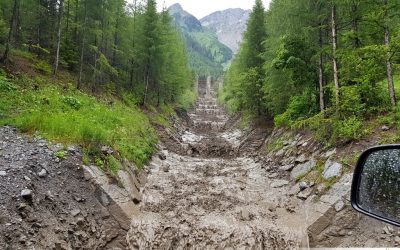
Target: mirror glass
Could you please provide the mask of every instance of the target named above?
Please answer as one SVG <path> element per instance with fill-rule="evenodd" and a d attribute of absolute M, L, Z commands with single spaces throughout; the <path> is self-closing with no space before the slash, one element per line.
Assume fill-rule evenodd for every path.
<path fill-rule="evenodd" d="M 364 164 L 360 179 L 357 199 L 359 207 L 369 213 L 385 218 L 394 222 L 400 223 L 400 149 L 383 149 L 372 153 L 368 156 Z"/>

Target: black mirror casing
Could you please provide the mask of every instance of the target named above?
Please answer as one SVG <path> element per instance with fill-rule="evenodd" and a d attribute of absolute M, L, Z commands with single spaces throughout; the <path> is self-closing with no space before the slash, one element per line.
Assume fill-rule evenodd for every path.
<path fill-rule="evenodd" d="M 351 204 L 354 209 L 359 212 L 366 215 L 376 219 L 387 223 L 393 225 L 400 227 L 400 221 L 395 221 L 389 218 L 379 215 L 375 214 L 364 209 L 360 206 L 359 202 L 360 186 L 361 180 L 363 173 L 364 167 L 368 158 L 371 154 L 376 153 L 380 151 L 400 150 L 400 145 L 385 145 L 383 146 L 379 146 L 371 148 L 363 152 L 360 157 L 357 163 L 353 177 L 353 180 L 351 190 Z"/>

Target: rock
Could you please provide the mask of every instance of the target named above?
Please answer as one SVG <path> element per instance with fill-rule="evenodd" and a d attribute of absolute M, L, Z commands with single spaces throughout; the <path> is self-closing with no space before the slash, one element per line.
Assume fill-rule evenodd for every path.
<path fill-rule="evenodd" d="M 296 165 L 292 164 L 288 164 L 290 165 L 287 165 L 279 167 L 280 170 L 285 171 L 291 171 L 294 167 Z"/>
<path fill-rule="evenodd" d="M 251 218 L 249 211 L 245 209 L 244 208 L 241 212 L 241 214 L 242 220 L 247 221 L 249 221 Z"/>
<path fill-rule="evenodd" d="M 44 169 L 42 169 L 38 174 L 39 177 L 44 178 L 47 176 L 47 171 Z"/>
<path fill-rule="evenodd" d="M 19 209 L 20 211 L 25 209 L 27 206 L 25 203 L 21 203 L 18 207 L 18 211 Z"/>
<path fill-rule="evenodd" d="M 82 212 L 78 209 L 75 209 L 71 210 L 70 214 L 74 217 L 75 217 L 81 213 Z"/>
<path fill-rule="evenodd" d="M 302 191 L 310 187 L 310 185 L 306 182 L 303 181 L 299 183 L 300 192 L 301 191 Z"/>
<path fill-rule="evenodd" d="M 278 173 L 273 173 L 268 176 L 270 178 L 274 178 L 278 177 Z"/>
<path fill-rule="evenodd" d="M 21 192 L 21 197 L 28 200 L 31 200 L 33 196 L 33 191 L 29 189 L 23 189 Z"/>
<path fill-rule="evenodd" d="M 295 184 L 297 185 L 292 186 L 288 193 L 291 197 L 292 196 L 297 195 L 300 191 L 299 183 Z"/>
<path fill-rule="evenodd" d="M 24 176 L 24 179 L 27 181 L 31 181 L 31 180 L 28 176 Z"/>
<path fill-rule="evenodd" d="M 110 155 L 114 154 L 114 150 L 110 147 L 106 146 L 102 146 L 101 149 L 102 153 L 106 155 Z"/>
<path fill-rule="evenodd" d="M 285 148 L 284 148 L 280 150 L 275 154 L 277 157 L 283 156 L 285 153 Z"/>
<path fill-rule="evenodd" d="M 334 155 L 335 155 L 337 151 L 336 148 L 333 149 L 325 153 L 324 156 L 325 158 L 329 158 Z"/>
<path fill-rule="evenodd" d="M 323 183 L 322 183 L 318 185 L 316 189 L 317 189 L 317 193 L 320 194 L 326 189 L 326 185 Z"/>
<path fill-rule="evenodd" d="M 0 176 L 4 177 L 5 176 L 7 175 L 6 171 L 0 171 Z"/>
<path fill-rule="evenodd" d="M 397 235 L 394 239 L 394 240 L 396 244 L 400 244 L 400 237 L 398 236 Z"/>
<path fill-rule="evenodd" d="M 160 160 L 166 160 L 167 157 L 166 156 L 164 153 L 159 153 L 158 155 Z"/>
<path fill-rule="evenodd" d="M 163 172 L 168 173 L 170 168 L 171 167 L 167 164 L 163 166 L 162 169 Z"/>
<path fill-rule="evenodd" d="M 296 179 L 306 174 L 312 170 L 316 165 L 316 161 L 313 159 L 311 159 L 311 160 L 303 164 L 301 164 L 295 167 L 291 172 L 291 177 L 294 179 Z"/>
<path fill-rule="evenodd" d="M 384 131 L 388 131 L 391 129 L 387 126 L 385 125 L 381 127 L 381 130 Z"/>
<path fill-rule="evenodd" d="M 345 207 L 345 203 L 341 200 L 335 204 L 335 210 L 336 212 L 340 212 Z"/>
<path fill-rule="evenodd" d="M 329 179 L 335 177 L 340 177 L 342 172 L 342 164 L 328 160 L 325 164 L 324 173 L 323 171 L 323 176 L 325 179 Z"/>
<path fill-rule="evenodd" d="M 85 219 L 84 218 L 80 216 L 80 217 L 77 218 L 76 224 L 79 226 L 83 226 L 85 223 Z"/>
<path fill-rule="evenodd" d="M 285 186 L 289 184 L 289 181 L 283 180 L 277 180 L 273 182 L 270 186 L 273 188 L 279 188 Z"/>
<path fill-rule="evenodd" d="M 312 193 L 312 189 L 308 189 L 304 190 L 297 194 L 297 196 L 299 199 L 306 200 Z"/>

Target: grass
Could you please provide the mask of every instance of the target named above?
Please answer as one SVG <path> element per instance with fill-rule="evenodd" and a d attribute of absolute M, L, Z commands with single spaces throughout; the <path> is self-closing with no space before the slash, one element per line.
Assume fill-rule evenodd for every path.
<path fill-rule="evenodd" d="M 84 147 L 85 155 L 99 155 L 101 145 L 107 145 L 118 151 L 121 156 L 133 162 L 139 167 L 143 167 L 154 152 L 158 139 L 155 131 L 150 124 L 148 117 L 137 107 L 115 99 L 112 105 L 101 101 L 94 97 L 76 90 L 70 87 L 64 88 L 56 84 L 52 78 L 40 77 L 31 79 L 26 77 L 10 80 L 0 72 L 0 125 L 12 125 L 27 133 L 33 133 L 37 131 L 45 138 L 59 142 L 71 144 L 78 144 Z"/>
<path fill-rule="evenodd" d="M 65 150 L 61 150 L 55 153 L 56 158 L 57 157 L 63 159 L 65 159 L 67 155 L 67 152 Z"/>
<path fill-rule="evenodd" d="M 289 138 L 289 136 L 285 134 L 286 135 L 282 135 L 276 138 L 270 143 L 267 146 L 267 152 L 276 152 L 284 148 L 284 144 Z"/>

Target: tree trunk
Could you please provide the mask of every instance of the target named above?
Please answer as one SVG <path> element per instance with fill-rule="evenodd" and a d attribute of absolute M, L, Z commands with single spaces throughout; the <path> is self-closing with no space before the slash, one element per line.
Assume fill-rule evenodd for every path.
<path fill-rule="evenodd" d="M 146 105 L 148 92 L 149 80 L 150 76 L 149 69 L 147 69 L 146 72 L 146 83 L 145 90 L 144 94 L 143 101 L 142 105 L 144 106 Z"/>
<path fill-rule="evenodd" d="M 358 36 L 358 18 L 359 20 L 358 11 L 358 7 L 356 1 L 358 0 L 352 0 L 352 7 L 351 7 L 353 15 L 352 20 L 352 30 L 355 36 L 353 43 L 354 48 L 358 48 L 361 47 L 361 42 Z"/>
<path fill-rule="evenodd" d="M 62 27 L 61 23 L 63 14 L 64 0 L 60 0 L 59 9 L 58 24 L 57 43 L 55 60 L 54 65 L 54 71 L 53 73 L 55 77 L 58 71 L 59 61 L 60 46 L 61 40 L 61 33 Z"/>
<path fill-rule="evenodd" d="M 332 35 L 333 63 L 333 73 L 335 89 L 335 93 L 336 105 L 338 106 L 340 101 L 339 97 L 340 93 L 340 87 L 338 71 L 338 66 L 336 54 L 337 50 L 337 34 L 336 17 L 337 19 L 336 12 L 336 6 L 333 2 L 332 5 L 332 13 L 331 21 L 332 31 Z"/>
<path fill-rule="evenodd" d="M 4 53 L 3 56 L 0 61 L 1 63 L 5 63 L 8 61 L 9 55 L 13 41 L 15 29 L 16 28 L 17 16 L 19 5 L 19 0 L 14 0 L 13 11 L 12 16 L 10 21 L 10 25 L 8 37 L 6 45 L 6 48 Z"/>
<path fill-rule="evenodd" d="M 66 43 L 68 43 L 69 35 L 69 31 L 70 15 L 70 1 L 72 0 L 67 0 L 67 12 L 66 17 L 67 15 L 66 26 L 66 30 L 65 34 L 66 32 L 65 37 Z"/>
<path fill-rule="evenodd" d="M 321 29 L 322 24 L 320 24 L 319 33 L 319 46 L 321 50 L 319 57 L 318 67 L 319 75 L 319 100 L 320 110 L 322 113 L 325 109 L 324 94 L 324 84 L 323 65 L 323 60 L 322 49 L 323 45 L 322 34 L 322 27 Z"/>
<path fill-rule="evenodd" d="M 84 22 L 82 30 L 81 44 L 80 59 L 80 63 L 79 76 L 78 80 L 77 89 L 80 89 L 82 84 L 83 65 L 84 54 L 85 38 L 85 32 L 87 20 L 87 5 L 85 0 L 85 10 Z"/>
<path fill-rule="evenodd" d="M 397 102 L 395 92 L 393 76 L 393 71 L 391 59 L 390 48 L 390 32 L 388 24 L 388 14 L 387 10 L 388 0 L 384 0 L 384 4 L 386 9 L 385 12 L 385 40 L 385 44 L 387 51 L 387 63 L 386 61 L 387 67 L 387 71 L 388 89 L 392 105 L 395 106 Z"/>

